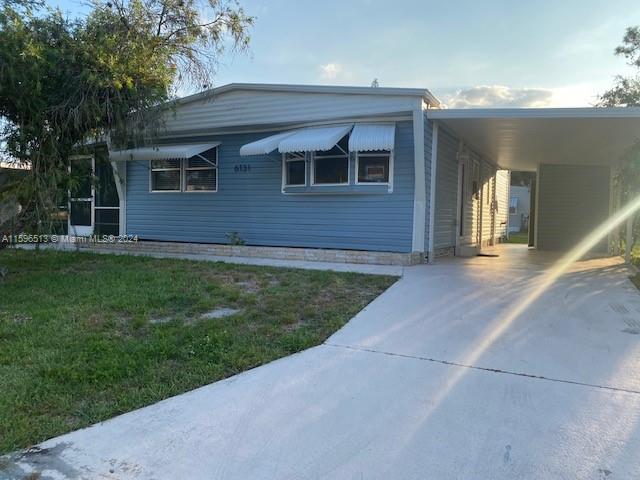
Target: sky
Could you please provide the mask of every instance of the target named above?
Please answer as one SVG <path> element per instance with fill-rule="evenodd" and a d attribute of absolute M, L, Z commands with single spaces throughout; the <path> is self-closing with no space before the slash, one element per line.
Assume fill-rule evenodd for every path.
<path fill-rule="evenodd" d="M 640 3 L 636 0 L 462 0 L 458 1 L 402 0 L 239 0 L 246 12 L 256 18 L 251 34 L 251 47 L 248 54 L 226 54 L 214 80 L 217 86 L 233 82 L 250 82 L 369 86 L 375 77 L 382 87 L 426 87 L 449 107 L 549 107 L 590 106 L 596 102 L 598 94 L 610 87 L 616 75 L 633 73 L 623 58 L 614 56 L 614 49 L 620 43 L 626 27 L 640 24 Z M 73 16 L 82 12 L 81 0 L 53 0 L 61 9 Z"/>

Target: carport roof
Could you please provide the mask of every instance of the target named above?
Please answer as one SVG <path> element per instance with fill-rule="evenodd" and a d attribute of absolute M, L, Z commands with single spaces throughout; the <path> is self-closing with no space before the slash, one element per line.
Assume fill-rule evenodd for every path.
<path fill-rule="evenodd" d="M 532 171 L 541 163 L 592 165 L 609 165 L 617 163 L 621 158 L 640 138 L 640 107 L 623 108 L 540 108 L 478 109 L 429 109 L 427 113 L 429 119 L 438 121 L 450 129 L 464 142 L 479 153 L 506 169 Z"/>

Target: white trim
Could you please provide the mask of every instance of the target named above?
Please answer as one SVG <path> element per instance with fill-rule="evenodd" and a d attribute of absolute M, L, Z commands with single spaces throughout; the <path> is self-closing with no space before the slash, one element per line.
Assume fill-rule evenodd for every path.
<path fill-rule="evenodd" d="M 284 189 L 288 187 L 308 187 L 308 161 L 306 157 L 306 152 L 303 152 L 304 157 L 300 158 L 285 158 L 289 155 L 293 155 L 286 153 L 282 154 L 282 192 L 285 193 Z M 287 163 L 295 161 L 300 161 L 304 162 L 305 167 L 304 180 L 304 184 L 287 184 Z"/>
<path fill-rule="evenodd" d="M 436 205 L 437 171 L 438 145 L 439 124 L 433 121 L 431 158 L 430 182 L 429 209 L 429 225 L 428 248 L 428 263 L 434 263 L 435 245 L 435 227 Z"/>
<path fill-rule="evenodd" d="M 182 160 L 181 164 L 185 174 L 182 175 L 182 192 L 190 194 L 193 193 L 218 193 L 219 175 L 219 145 L 215 147 L 215 165 L 208 167 L 195 167 L 191 168 L 187 167 L 187 163 L 189 159 Z M 215 170 L 216 177 L 215 189 L 209 190 L 187 190 L 187 171 L 195 171 L 197 170 Z M 198 156 L 210 164 L 211 164 L 211 161 L 199 154 L 194 156 Z"/>
<path fill-rule="evenodd" d="M 325 156 L 321 155 L 319 159 L 333 159 L 337 158 L 346 160 L 348 169 L 347 174 L 347 181 L 342 183 L 316 183 L 315 179 L 315 175 L 316 151 L 311 152 L 311 171 L 310 186 L 321 186 L 325 187 L 338 186 L 349 186 L 351 183 L 351 162 L 349 153 L 346 155 L 333 155 Z"/>
<path fill-rule="evenodd" d="M 423 110 L 422 100 L 417 102 L 413 112 L 413 131 L 414 153 L 414 194 L 413 217 L 412 248 L 412 252 L 417 252 L 424 253 L 425 249 L 426 198 L 426 182 L 424 140 L 425 116 Z"/>
<path fill-rule="evenodd" d="M 551 118 L 633 118 L 640 117 L 640 107 L 584 107 L 580 108 L 490 108 L 456 109 L 428 109 L 427 115 L 429 119 L 438 119 L 442 120 L 451 119 L 486 119 Z"/>
<path fill-rule="evenodd" d="M 389 194 L 393 191 L 393 174 L 394 154 L 394 150 L 388 150 L 383 153 L 365 152 L 353 152 L 355 155 L 355 178 L 354 185 L 387 185 Z M 359 181 L 359 161 L 360 157 L 378 157 L 386 154 L 388 157 L 388 182 L 363 182 Z"/>

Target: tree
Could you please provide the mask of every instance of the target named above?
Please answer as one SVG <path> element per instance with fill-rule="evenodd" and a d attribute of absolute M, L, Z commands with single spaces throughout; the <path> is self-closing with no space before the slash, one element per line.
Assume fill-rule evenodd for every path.
<path fill-rule="evenodd" d="M 639 69 L 634 76 L 630 77 L 617 76 L 612 88 L 600 95 L 597 105 L 601 107 L 623 107 L 640 106 L 640 26 L 628 27 L 621 43 L 615 50 L 615 54 L 624 57 L 630 65 Z M 621 202 L 625 204 L 640 193 L 640 142 L 637 142 L 634 148 L 630 149 L 625 156 L 623 162 L 618 170 L 614 180 L 621 193 Z M 634 244 L 640 235 L 640 215 L 636 215 L 633 234 Z"/>
<path fill-rule="evenodd" d="M 32 167 L 20 182 L 11 183 L 2 194 L 19 198 L 23 208 L 23 224 L 34 233 L 48 232 L 51 227 L 51 219 L 70 180 L 67 175 L 70 156 L 92 140 L 108 135 L 122 143 L 153 134 L 162 126 L 163 112 L 179 87 L 200 90 L 211 85 L 219 59 L 227 47 L 243 51 L 248 47 L 250 37 L 248 31 L 254 20 L 233 0 L 95 0 L 86 18 L 69 19 L 37 0 L 0 0 L 0 142 L 10 156 Z"/>

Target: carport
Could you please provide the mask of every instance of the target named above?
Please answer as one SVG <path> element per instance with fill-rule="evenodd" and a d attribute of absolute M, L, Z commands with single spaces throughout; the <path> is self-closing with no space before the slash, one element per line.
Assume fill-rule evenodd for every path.
<path fill-rule="evenodd" d="M 507 170 L 536 172 L 535 184 L 532 189 L 530 245 L 542 250 L 567 251 L 619 207 L 620 200 L 614 184 L 614 173 L 626 154 L 640 138 L 640 108 L 628 108 L 450 109 L 430 109 L 427 114 L 429 119 L 450 129 L 461 141 L 500 167 Z M 611 253 L 615 232 L 594 249 L 597 253 Z"/>

